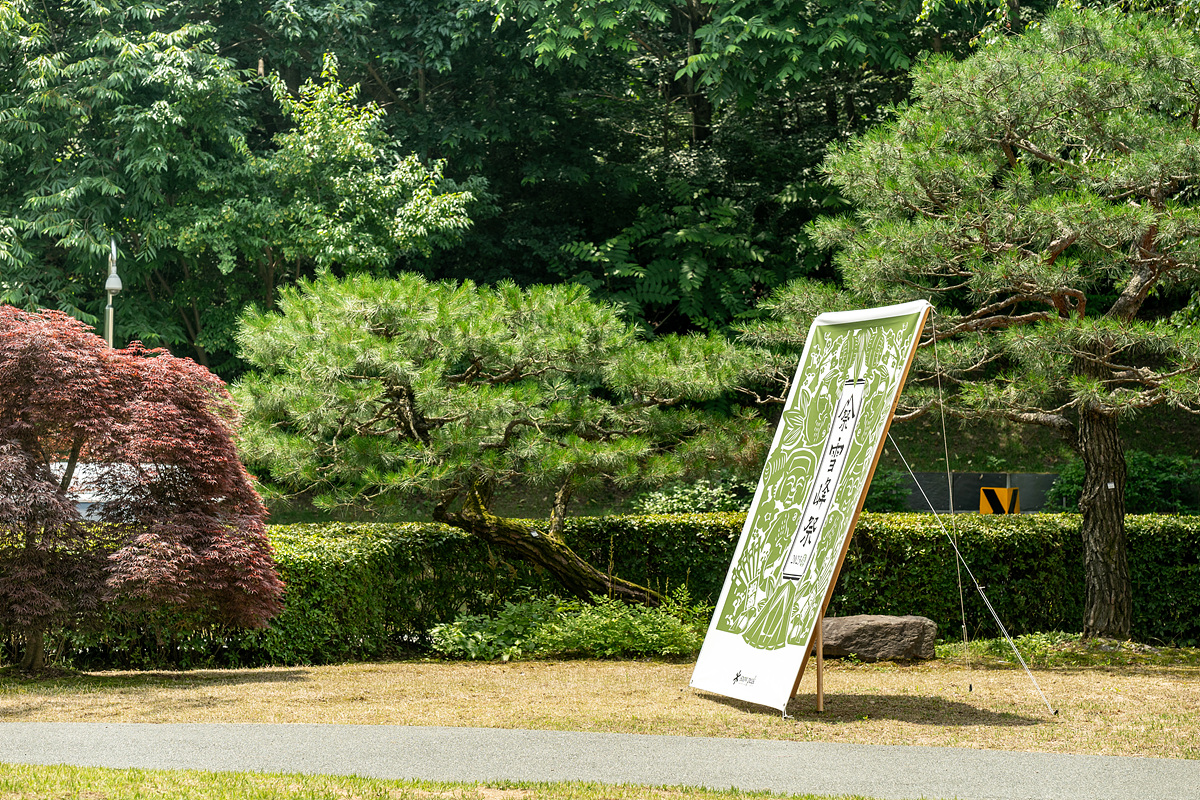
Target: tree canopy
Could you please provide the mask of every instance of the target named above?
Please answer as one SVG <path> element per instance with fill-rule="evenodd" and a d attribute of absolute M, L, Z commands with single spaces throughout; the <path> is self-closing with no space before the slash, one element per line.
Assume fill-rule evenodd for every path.
<path fill-rule="evenodd" d="M 856 210 L 851 215 L 818 223 L 817 240 L 838 248 L 835 259 L 849 289 L 871 301 L 924 296 L 937 306 L 935 348 L 926 349 L 925 375 L 939 375 L 956 412 L 1040 425 L 1061 433 L 1083 459 L 1086 474 L 1081 501 L 1088 595 L 1084 626 L 1086 635 L 1129 636 L 1131 591 L 1124 547 L 1124 466 L 1117 419 L 1163 405 L 1194 409 L 1200 404 L 1200 332 L 1174 318 L 1200 283 L 1200 130 L 1200 45 L 1193 35 L 1154 18 L 1109 11 L 1060 9 L 1022 35 L 997 41 L 962 62 L 936 57 L 913 71 L 913 99 L 897 109 L 893 120 L 832 151 L 823 168 Z M 931 390 L 911 395 L 915 411 L 942 399 Z M 805 300 L 795 297 L 780 304 L 799 311 Z"/>
<path fill-rule="evenodd" d="M 613 593 L 632 599 L 655 600 L 654 594 L 583 563 L 560 539 L 571 496 L 581 488 L 654 481 L 738 459 L 753 461 L 761 450 L 760 422 L 720 407 L 751 355 L 715 335 L 645 339 L 609 305 L 595 302 L 581 286 L 480 287 L 470 283 L 430 282 L 409 273 L 391 281 L 360 275 L 340 281 L 327 277 L 282 289 L 278 312 L 254 311 L 245 315 L 238 333 L 244 358 L 254 367 L 234 389 L 246 415 L 242 450 L 263 477 L 291 491 L 314 491 L 321 506 L 422 496 L 432 500 L 434 518 L 473 533 L 551 570 L 573 594 Z M 525 485 L 546 487 L 554 497 L 546 509 L 529 509 L 529 517 L 549 518 L 544 527 L 500 518 L 493 513 L 494 500 Z"/>
<path fill-rule="evenodd" d="M 236 416 L 222 381 L 192 361 L 135 346 L 113 351 L 83 324 L 58 311 L 31 313 L 0 305 L 0 613 L 0 622 L 25 636 L 24 668 L 41 667 L 43 635 L 53 625 L 83 622 L 108 600 L 132 607 L 171 607 L 190 610 L 198 620 L 257 627 L 281 610 L 282 587 L 264 530 L 265 509 L 236 453 L 233 432 Z M 98 521 L 83 521 L 69 490 L 79 464 L 88 463 L 88 488 L 104 497 Z"/>
<path fill-rule="evenodd" d="M 159 4 L 106 0 L 96 3 L 68 1 L 47 4 L 15 2 L 0 5 L 0 268 L 0 301 L 30 309 L 51 306 L 93 323 L 105 301 L 102 289 L 110 238 L 118 240 L 123 284 L 116 338 L 174 347 L 208 366 L 234 371 L 232 329 L 237 315 L 248 302 L 272 303 L 275 284 L 325 268 L 392 269 L 403 256 L 447 245 L 467 226 L 471 193 L 444 179 L 439 161 L 423 161 L 385 136 L 382 110 L 339 83 L 334 59 L 325 59 L 311 78 L 288 88 L 282 81 L 248 76 L 220 54 L 214 28 Z"/>
<path fill-rule="evenodd" d="M 838 205 L 815 171 L 827 143 L 864 129 L 908 89 L 905 67 L 926 49 L 960 53 L 987 18 L 988 3 L 944 4 L 921 17 L 919 4 L 610 1 L 579 4 L 403 0 L 156 4 L 130 0 L 31 2 L 4 3 L 0 32 L 0 250 L 0 303 L 60 309 L 90 323 L 101 313 L 108 239 L 117 237 L 126 289 L 118 301 L 117 338 L 171 348 L 232 379 L 245 366 L 232 354 L 236 315 L 249 303 L 272 305 L 275 288 L 322 270 L 416 271 L 432 279 L 512 280 L 522 286 L 572 280 L 621 305 L 626 315 L 662 331 L 725 330 L 774 288 L 800 275 L 828 277 L 826 258 L 803 231 L 806 222 Z"/>
<path fill-rule="evenodd" d="M 153 235 L 156 213 L 219 160 L 235 155 L 233 143 L 246 127 L 238 111 L 241 84 L 227 60 L 219 57 L 200 24 L 167 24 L 164 8 L 148 3 L 91 2 L 31 3 L 17 1 L 0 4 L 0 248 L 5 277 L 0 301 L 30 307 L 55 307 L 91 322 L 102 301 L 88 293 L 92 286 L 84 277 L 89 266 L 102 264 L 108 252 L 110 235 L 121 233 L 131 254 L 144 246 L 142 240 Z M 153 328 L 165 323 L 150 311 L 141 326 Z"/>

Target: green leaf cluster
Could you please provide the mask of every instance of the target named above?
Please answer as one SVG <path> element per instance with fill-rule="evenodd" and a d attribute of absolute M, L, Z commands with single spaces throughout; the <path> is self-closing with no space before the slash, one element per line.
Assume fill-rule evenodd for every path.
<path fill-rule="evenodd" d="M 715 603 L 719 596 L 745 517 L 745 512 L 715 512 L 641 515 L 618 515 L 599 517 L 578 517 L 569 520 L 563 536 L 578 554 L 587 561 L 611 572 L 668 595 L 673 587 L 687 587 L 692 597 L 703 603 Z"/>
<path fill-rule="evenodd" d="M 447 657 L 471 660 L 486 660 L 561 656 L 565 655 L 604 658 L 691 656 L 698 652 L 712 607 L 693 605 L 685 586 L 671 594 L 663 606 L 656 608 L 629 604 L 613 598 L 593 596 L 590 603 L 574 600 L 563 601 L 555 597 L 509 604 L 493 615 L 464 615 L 431 631 L 432 648 Z"/>
<path fill-rule="evenodd" d="M 644 493 L 633 500 L 631 505 L 638 514 L 655 515 L 747 511 L 757 485 L 746 482 L 714 481 L 702 478 L 691 482 L 673 483 L 656 490 Z"/>
<path fill-rule="evenodd" d="M 545 655 L 570 655 L 605 658 L 617 657 L 674 656 L 692 656 L 700 650 L 711 609 L 693 608 L 685 588 L 671 596 L 671 601 L 658 608 L 627 604 L 613 598 L 593 597 L 589 604 L 574 599 L 559 607 L 555 615 L 538 628 L 534 640 L 535 652 Z"/>
<path fill-rule="evenodd" d="M 391 268 L 399 255 L 451 245 L 470 223 L 467 210 L 476 197 L 442 176 L 442 162 L 423 163 L 416 154 L 400 155 L 385 134 L 382 108 L 372 103 L 360 104 L 358 87 L 343 87 L 335 58 L 326 56 L 320 78 L 302 83 L 295 96 L 277 75 L 268 79 L 275 101 L 294 126 L 275 135 L 272 149 L 226 161 L 208 175 L 193 203 L 176 207 L 168 221 L 174 244 L 183 256 L 194 261 L 214 260 L 222 276 L 251 265 L 284 281 L 288 272 L 304 274 L 336 267 L 348 270 Z M 272 280 L 261 298 L 269 305 L 274 299 Z"/>
<path fill-rule="evenodd" d="M 700 478 L 693 481 L 671 483 L 658 489 L 646 492 L 634 498 L 630 505 L 639 515 L 661 515 L 748 511 L 753 500 L 757 483 L 728 479 L 714 480 Z M 865 511 L 880 513 L 906 510 L 910 492 L 903 472 L 879 469 L 874 473 L 864 505 Z"/>
<path fill-rule="evenodd" d="M 103 270 L 112 234 L 121 238 L 123 255 L 153 258 L 161 242 L 158 216 L 220 161 L 234 157 L 246 126 L 241 111 L 243 87 L 229 60 L 220 56 L 205 24 L 171 19 L 165 8 L 153 3 L 110 0 L 33 3 L 20 0 L 0 5 L 0 263 L 4 276 L 0 301 L 27 308 L 54 307 L 91 322 L 103 304 Z M 150 342 L 170 341 L 179 325 L 159 310 L 142 310 L 131 327 Z"/>
<path fill-rule="evenodd" d="M 864 511 L 875 513 L 901 512 L 908 510 L 908 502 L 911 491 L 906 479 L 906 473 L 896 469 L 887 469 L 877 468 L 873 475 L 864 504 Z"/>
<path fill-rule="evenodd" d="M 1200 627 L 1195 623 L 1200 617 L 1200 607 L 1194 587 L 1200 575 L 1200 529 L 1196 516 L 1158 515 L 1130 516 L 1127 523 L 1130 546 L 1130 574 L 1134 595 L 1134 627 L 1138 640 L 1193 646 L 1200 644 Z"/>
<path fill-rule="evenodd" d="M 555 613 L 558 605 L 557 597 L 506 603 L 503 608 L 492 614 L 461 615 L 452 622 L 436 626 L 430 630 L 431 648 L 437 652 L 451 658 L 467 660 L 508 660 L 535 655 L 534 639 L 540 627 Z"/>
<path fill-rule="evenodd" d="M 563 247 L 566 253 L 589 267 L 580 272 L 568 264 L 561 269 L 579 282 L 604 291 L 606 297 L 621 305 L 634 318 L 661 320 L 678 313 L 697 327 L 720 330 L 733 319 L 752 310 L 761 294 L 781 282 L 775 267 L 767 262 L 767 253 L 756 239 L 760 236 L 745 209 L 730 197 L 716 197 L 680 181 L 671 187 L 674 196 L 672 205 L 645 205 L 638 209 L 636 220 L 604 243 L 574 242 Z"/>

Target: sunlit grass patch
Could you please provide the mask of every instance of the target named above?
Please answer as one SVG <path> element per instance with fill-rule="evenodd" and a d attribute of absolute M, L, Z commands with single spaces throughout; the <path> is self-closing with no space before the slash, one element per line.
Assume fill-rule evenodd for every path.
<path fill-rule="evenodd" d="M 1059 632 L 1049 632 L 1014 636 L 1013 643 L 1030 668 L 1103 667 L 1200 667 L 1200 648 L 1156 646 L 1137 642 L 1098 638 L 1084 639 L 1078 634 Z M 1008 641 L 1003 638 L 969 640 L 966 649 L 972 666 L 984 668 L 1019 668 L 1019 663 Z M 966 663 L 963 640 L 942 640 L 936 646 L 937 659 L 957 663 Z"/>
<path fill-rule="evenodd" d="M 746 800 L 785 797 L 774 793 L 732 790 L 720 791 L 686 787 L 652 787 L 590 783 L 520 783 L 500 782 L 486 784 L 374 779 L 355 777 L 314 775 L 124 769 L 0 764 L 0 797 L 4 800 L 235 800 Z M 796 795 L 797 800 L 816 799 L 814 795 Z"/>

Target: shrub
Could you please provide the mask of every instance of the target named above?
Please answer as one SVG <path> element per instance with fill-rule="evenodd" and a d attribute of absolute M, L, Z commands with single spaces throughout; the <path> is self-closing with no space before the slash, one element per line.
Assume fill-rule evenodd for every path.
<path fill-rule="evenodd" d="M 1012 635 L 1050 631 L 1080 632 L 1082 628 L 1084 592 L 1082 545 L 1077 514 L 1035 514 L 1014 516 L 959 514 L 950 523 L 958 533 L 960 551 Z M 828 610 L 830 614 L 919 614 L 935 620 L 944 635 L 957 635 L 962 624 L 952 546 L 932 515 L 907 514 L 862 516 Z M 1200 579 L 1200 516 L 1131 515 L 1126 518 L 1129 565 L 1133 594 L 1133 636 L 1139 640 L 1194 646 L 1200 639 L 1200 594 L 1194 590 Z M 996 627 L 964 571 L 963 578 L 968 630 L 972 638 L 997 635 Z"/>
<path fill-rule="evenodd" d="M 1200 555 L 1200 517 L 1189 516 L 1144 515 L 1127 517 L 1128 552 L 1133 601 L 1133 631 L 1139 641 L 1155 641 L 1188 646 L 1200 645 Z"/>
<path fill-rule="evenodd" d="M 894 469 L 877 469 L 873 476 L 864 505 L 864 510 L 873 513 L 901 512 L 907 510 L 909 497 L 911 490 L 905 479 L 905 473 Z"/>
<path fill-rule="evenodd" d="M 720 513 L 663 515 L 621 515 L 575 518 L 568 521 L 564 535 L 572 549 L 585 560 L 624 578 L 668 594 L 675 587 L 686 586 L 698 602 L 716 603 L 745 519 L 745 513 L 724 512 Z"/>
<path fill-rule="evenodd" d="M 464 614 L 487 612 L 528 591 L 525 586 L 541 587 L 540 578 L 527 567 L 499 559 L 481 540 L 442 525 L 422 523 L 381 524 L 359 523 L 332 523 L 267 526 L 278 568 L 286 586 L 284 611 L 262 632 L 212 626 L 187 634 L 172 614 L 110 614 L 101 630 L 63 632 L 63 659 L 80 668 L 123 667 L 139 668 L 319 664 L 392 657 L 427 647 L 430 629 Z"/>
<path fill-rule="evenodd" d="M 461 615 L 451 623 L 435 626 L 430 632 L 431 645 L 435 651 L 452 658 L 471 660 L 508 660 L 534 654 L 536 649 L 534 639 L 541 626 L 555 614 L 558 603 L 557 598 L 517 602 L 509 602 L 496 614 Z"/>
<path fill-rule="evenodd" d="M 538 655 L 574 655 L 595 657 L 674 656 L 695 655 L 703 641 L 703 633 L 663 608 L 631 605 L 617 599 L 594 596 L 590 604 L 575 600 L 567 601 L 560 606 L 556 615 L 537 629 L 534 642 Z"/>
<path fill-rule="evenodd" d="M 576 599 L 564 600 L 555 597 L 516 604 L 510 603 L 496 615 L 463 615 L 450 624 L 437 627 L 432 633 L 433 648 L 447 657 L 474 660 L 507 660 L 524 656 L 576 655 L 593 657 L 684 656 L 695 654 L 699 649 L 712 607 L 692 604 L 686 588 L 675 591 L 659 609 L 628 604 L 618 599 L 594 596 L 589 604 Z"/>
<path fill-rule="evenodd" d="M 631 504 L 636 513 L 644 515 L 657 515 L 725 512 L 748 512 L 758 485 L 754 482 L 727 480 L 711 481 L 703 478 L 694 481 L 673 483 L 660 489 L 639 495 Z M 906 482 L 904 473 L 894 469 L 878 469 L 874 475 L 864 505 L 866 511 L 876 513 L 905 511 L 911 490 Z"/>
<path fill-rule="evenodd" d="M 456 639 L 487 658 L 529 654 L 534 633 L 518 631 L 521 620 L 535 616 L 521 601 L 562 590 L 549 576 L 499 557 L 476 538 L 437 524 L 335 524 L 267 527 L 286 586 L 285 610 L 265 631 L 249 632 L 213 626 L 188 633 L 190 621 L 168 612 L 139 616 L 110 614 L 100 630 L 58 630 L 49 640 L 65 662 L 79 668 L 244 666 L 323 663 L 392 657 L 431 646 L 431 630 L 443 625 L 442 641 L 448 649 Z M 1078 514 L 1036 514 L 1015 516 L 959 514 L 945 520 L 958 532 L 960 549 L 1011 633 L 1080 630 L 1084 588 Z M 671 606 L 668 613 L 700 632 L 708 621 L 708 607 L 717 599 L 744 521 L 743 513 L 596 517 L 569 520 L 565 535 L 575 551 L 623 576 L 676 593 L 689 590 L 699 606 Z M 832 597 L 829 614 L 921 614 L 935 620 L 947 637 L 957 637 L 961 623 L 953 549 L 933 516 L 920 514 L 863 514 Z M 1200 516 L 1131 515 L 1126 520 L 1134 609 L 1134 634 L 1139 640 L 1194 644 L 1200 635 Z M 654 628 L 649 621 L 613 606 L 613 621 L 600 624 L 595 610 L 558 630 L 555 641 L 568 650 L 594 634 L 603 643 L 604 628 Z M 964 575 L 970 637 L 996 636 L 994 623 Z M 601 654 L 612 647 L 597 645 L 583 652 Z"/>
<path fill-rule="evenodd" d="M 958 539 L 959 549 L 1010 633 L 1056 630 L 1078 630 L 1082 621 L 1083 585 L 1082 549 L 1078 516 L 1044 514 L 1012 516 L 962 514 L 942 518 Z M 865 515 L 860 519 L 827 612 L 831 615 L 866 614 L 915 614 L 932 618 L 943 634 L 961 632 L 962 618 L 954 549 L 935 516 L 920 514 Z M 970 638 L 997 635 L 995 624 L 964 571 L 962 578 Z"/>

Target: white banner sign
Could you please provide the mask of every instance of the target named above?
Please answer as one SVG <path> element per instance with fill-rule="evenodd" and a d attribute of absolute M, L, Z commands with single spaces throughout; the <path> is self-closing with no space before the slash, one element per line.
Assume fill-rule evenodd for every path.
<path fill-rule="evenodd" d="M 817 622 L 828 602 L 930 307 L 924 300 L 895 306 L 820 315 L 813 323 L 770 452 L 691 681 L 695 688 L 784 710 L 807 660 Z"/>

